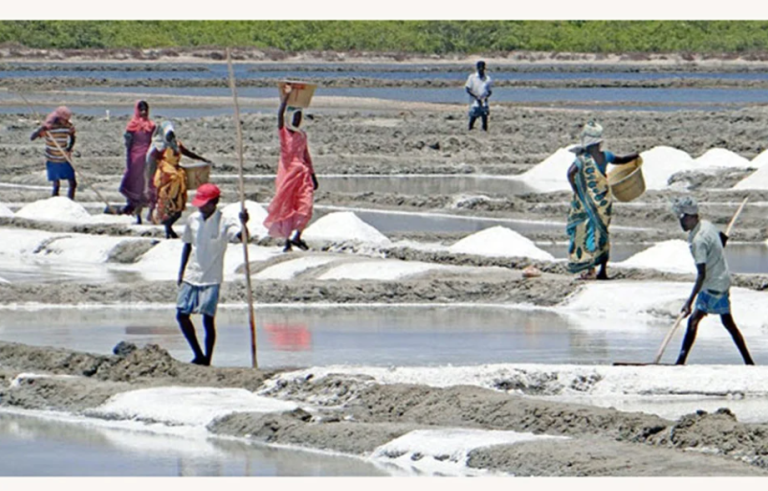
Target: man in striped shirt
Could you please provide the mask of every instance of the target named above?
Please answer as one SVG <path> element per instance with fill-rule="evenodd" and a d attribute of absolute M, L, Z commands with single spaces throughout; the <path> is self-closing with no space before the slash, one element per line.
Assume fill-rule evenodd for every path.
<path fill-rule="evenodd" d="M 69 161 L 72 149 L 75 143 L 75 129 L 70 121 L 71 112 L 66 106 L 61 106 L 48 115 L 43 125 L 31 135 L 31 141 L 41 137 L 45 137 L 46 143 L 46 165 L 48 181 L 53 181 L 52 196 L 59 196 L 60 180 L 65 178 L 69 184 L 68 195 L 69 199 L 74 200 L 77 183 L 74 169 Z"/>

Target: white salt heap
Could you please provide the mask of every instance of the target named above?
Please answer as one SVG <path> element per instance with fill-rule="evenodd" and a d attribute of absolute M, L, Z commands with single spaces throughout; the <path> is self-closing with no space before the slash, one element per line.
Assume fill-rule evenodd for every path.
<path fill-rule="evenodd" d="M 364 222 L 352 212 L 337 212 L 326 215 L 315 222 L 304 231 L 302 238 L 308 241 L 314 240 L 319 241 L 339 242 L 340 241 L 355 241 L 385 246 L 391 244 L 390 240 L 373 227 Z"/>
<path fill-rule="evenodd" d="M 575 154 L 566 148 L 560 148 L 552 155 L 526 172 L 515 178 L 530 186 L 539 192 L 545 192 L 566 191 L 571 189 L 567 177 L 567 173 L 568 169 L 575 159 Z"/>
<path fill-rule="evenodd" d="M 720 148 L 713 148 L 704 153 L 703 155 L 695 159 L 695 164 L 701 168 L 747 168 L 751 166 L 751 162 L 747 159 L 729 150 Z"/>
<path fill-rule="evenodd" d="M 36 201 L 25 206 L 16 212 L 15 216 L 22 218 L 37 220 L 56 221 L 82 223 L 91 223 L 91 216 L 83 206 L 65 197 L 58 196 L 49 198 L 45 200 Z"/>
<path fill-rule="evenodd" d="M 468 236 L 449 247 L 449 252 L 498 257 L 526 257 L 539 260 L 554 260 L 553 256 L 549 253 L 540 249 L 530 240 L 517 232 L 501 226 L 496 226 L 481 231 Z"/>
<path fill-rule="evenodd" d="M 249 220 L 247 225 L 249 236 L 261 238 L 268 236 L 268 231 L 263 223 L 267 216 L 267 211 L 259 204 L 250 200 L 245 200 L 245 206 L 249 216 Z M 225 218 L 239 220 L 239 215 L 241 208 L 240 202 L 237 202 L 224 206 L 221 210 Z"/>
<path fill-rule="evenodd" d="M 758 169 L 762 167 L 768 160 L 768 150 L 765 150 L 752 159 L 750 163 L 749 167 Z"/>
<path fill-rule="evenodd" d="M 639 154 L 643 160 L 642 171 L 647 190 L 658 190 L 667 188 L 670 177 L 679 172 L 694 170 L 702 170 L 704 166 L 697 166 L 689 154 L 683 151 L 673 148 L 665 146 L 658 146 Z"/>
<path fill-rule="evenodd" d="M 757 190 L 763 190 L 768 189 L 768 165 L 761 165 L 757 170 L 734 185 L 732 189 L 739 190 L 748 190 L 752 189 Z M 764 161 L 768 162 L 768 157 L 764 157 Z"/>
<path fill-rule="evenodd" d="M 688 153 L 674 148 L 663 146 L 658 146 L 640 154 L 643 160 L 643 174 L 647 189 L 664 189 L 668 187 L 669 178 L 675 173 L 692 170 L 705 170 L 713 168 L 747 165 L 746 160 L 733 153 L 726 150 L 705 154 L 706 158 L 697 164 Z M 570 187 L 567 178 L 568 169 L 575 159 L 575 153 L 568 151 L 570 147 L 559 149 L 545 160 L 517 178 L 533 188 L 540 192 L 569 191 Z M 722 152 L 728 152 L 727 158 Z M 609 173 L 614 166 L 609 166 Z M 741 158 L 744 162 L 737 160 Z"/>
<path fill-rule="evenodd" d="M 0 217 L 13 217 L 14 213 L 7 206 L 1 202 L 0 203 Z"/>
<path fill-rule="evenodd" d="M 683 274 L 696 274 L 697 271 L 687 243 L 687 242 L 678 239 L 660 242 L 632 256 L 624 261 L 613 264 L 619 267 L 628 267 L 644 269 L 653 269 L 667 272 Z"/>

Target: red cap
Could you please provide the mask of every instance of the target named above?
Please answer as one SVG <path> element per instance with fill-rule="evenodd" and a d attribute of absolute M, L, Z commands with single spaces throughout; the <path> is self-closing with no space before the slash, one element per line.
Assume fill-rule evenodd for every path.
<path fill-rule="evenodd" d="M 206 204 L 211 200 L 220 196 L 220 189 L 215 185 L 211 183 L 205 183 L 198 187 L 195 197 L 192 202 L 192 205 L 196 207 L 200 207 Z"/>

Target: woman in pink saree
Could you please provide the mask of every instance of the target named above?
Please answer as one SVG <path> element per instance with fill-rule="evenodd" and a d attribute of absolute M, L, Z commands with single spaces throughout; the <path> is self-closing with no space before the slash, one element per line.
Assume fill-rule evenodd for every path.
<path fill-rule="evenodd" d="M 314 192 L 318 186 L 307 144 L 307 137 L 305 132 L 299 128 L 302 120 L 302 114 L 300 110 L 295 111 L 292 117 L 290 126 L 286 127 L 285 114 L 288 96 L 291 90 L 290 85 L 286 85 L 278 111 L 278 126 L 280 142 L 280 158 L 276 180 L 276 192 L 268 208 L 268 215 L 264 222 L 270 236 L 285 239 L 284 253 L 290 251 L 294 245 L 305 251 L 309 248 L 301 238 L 302 232 L 312 217 Z"/>
<path fill-rule="evenodd" d="M 142 100 L 137 102 L 134 109 L 134 116 L 127 124 L 124 135 L 127 156 L 126 169 L 119 190 L 126 197 L 127 203 L 121 213 L 135 215 L 137 223 L 141 224 L 141 212 L 143 207 L 147 205 L 147 184 L 145 176 L 145 160 L 147 151 L 152 141 L 152 136 L 156 126 L 149 118 L 149 106 L 147 102 Z"/>

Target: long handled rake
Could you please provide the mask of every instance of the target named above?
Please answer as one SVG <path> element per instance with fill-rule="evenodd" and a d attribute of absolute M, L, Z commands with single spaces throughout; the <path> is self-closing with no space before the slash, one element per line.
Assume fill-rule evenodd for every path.
<path fill-rule="evenodd" d="M 245 211 L 244 171 L 243 142 L 240 114 L 232 62 L 229 47 L 226 51 L 228 69 L 229 83 L 232 93 L 234 104 L 234 111 L 238 150 L 239 168 L 239 191 L 241 207 L 241 212 Z M 244 253 L 245 269 L 248 303 L 249 324 L 251 335 L 251 356 L 253 368 L 258 368 L 257 359 L 257 345 L 254 310 L 248 248 L 249 237 L 247 225 L 243 223 L 243 230 L 241 235 Z"/>

